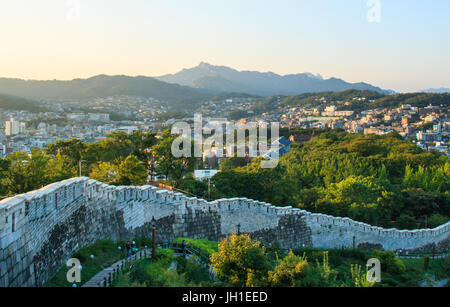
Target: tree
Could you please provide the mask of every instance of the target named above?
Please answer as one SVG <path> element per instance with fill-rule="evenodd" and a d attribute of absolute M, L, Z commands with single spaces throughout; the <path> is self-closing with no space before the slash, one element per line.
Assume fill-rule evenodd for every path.
<path fill-rule="evenodd" d="M 298 279 L 305 273 L 305 269 L 308 264 L 305 254 L 303 257 L 296 256 L 291 250 L 288 255 L 277 265 L 273 271 L 269 271 L 268 275 L 268 279 L 271 286 L 276 287 L 295 287 Z"/>
<path fill-rule="evenodd" d="M 89 176 L 91 178 L 104 183 L 107 184 L 115 184 L 118 182 L 119 168 L 116 164 L 108 162 L 98 162 L 94 167 L 92 171 Z"/>
<path fill-rule="evenodd" d="M 10 166 L 5 173 L 5 177 L 4 181 L 8 189 L 8 193 L 15 194 L 19 194 L 40 188 L 48 183 L 45 176 L 47 168 L 48 158 L 40 149 L 33 149 L 31 155 L 25 152 L 16 152 L 7 157 Z"/>
<path fill-rule="evenodd" d="M 393 275 L 394 274 L 401 274 L 405 272 L 406 271 L 406 267 L 403 261 L 395 256 L 395 254 L 391 251 L 384 251 L 374 250 L 371 255 L 371 258 L 376 258 L 380 260 L 381 266 L 382 271 Z"/>
<path fill-rule="evenodd" d="M 27 165 L 29 157 L 27 153 L 23 152 L 17 152 L 8 156 L 9 168 L 6 170 L 4 182 L 6 187 L 7 194 L 18 194 L 26 192 L 28 188 L 29 184 L 27 178 L 26 163 Z"/>
<path fill-rule="evenodd" d="M 70 163 L 70 166 L 79 169 L 82 159 L 87 147 L 85 143 L 78 139 L 74 138 L 67 141 L 63 141 L 59 140 L 54 143 L 47 146 L 46 153 L 55 156 L 59 153 L 67 158 Z"/>
<path fill-rule="evenodd" d="M 149 149 L 154 146 L 157 142 L 156 136 L 152 131 L 144 132 L 138 130 L 135 130 L 129 137 L 133 145 L 133 154 L 138 157 L 142 161 L 151 161 L 151 154 Z"/>
<path fill-rule="evenodd" d="M 380 211 L 378 208 L 377 204 L 361 204 L 353 203 L 348 210 L 348 216 L 352 219 L 360 221 L 363 221 L 370 224 L 375 225 L 380 221 Z"/>
<path fill-rule="evenodd" d="M 171 136 L 166 132 L 164 132 L 163 137 L 159 144 L 154 147 L 154 151 L 159 170 L 168 178 L 171 173 L 173 169 L 173 165 L 176 158 L 172 154 L 171 149 L 172 143 L 175 138 Z"/>
<path fill-rule="evenodd" d="M 406 214 L 402 214 L 398 219 L 397 224 L 398 228 L 405 229 L 416 229 L 418 225 L 418 224 L 415 218 L 412 216 Z"/>
<path fill-rule="evenodd" d="M 134 146 L 131 141 L 130 137 L 127 133 L 119 131 L 114 131 L 106 136 L 106 139 L 102 140 L 99 145 L 102 151 L 100 156 L 102 161 L 112 161 L 129 156 L 134 150 Z"/>
<path fill-rule="evenodd" d="M 145 184 L 147 176 L 147 172 L 146 169 L 136 157 L 130 154 L 119 166 L 118 171 L 117 183 L 121 185 L 134 185 L 139 186 Z"/>
<path fill-rule="evenodd" d="M 208 198 L 208 182 L 205 180 L 201 181 L 196 179 L 193 175 L 188 175 L 183 179 L 182 183 L 177 187 L 180 189 L 202 198 Z"/>
<path fill-rule="evenodd" d="M 100 160 L 109 162 L 132 155 L 136 156 L 140 160 L 146 162 L 150 161 L 151 157 L 151 153 L 150 148 L 156 144 L 157 140 L 155 134 L 150 131 L 145 132 L 137 130 L 130 134 L 119 131 L 115 131 L 107 135 L 106 138 L 99 143 L 88 144 L 90 153 L 89 156 L 96 157 L 96 161 Z"/>
<path fill-rule="evenodd" d="M 439 213 L 446 216 L 450 215 L 450 204 L 445 194 L 436 193 L 432 192 L 427 192 L 420 188 L 416 189 L 407 190 L 403 191 L 401 200 L 402 202 L 402 206 L 400 214 L 406 214 L 415 217 L 428 217 L 435 213 Z"/>
<path fill-rule="evenodd" d="M 158 165 L 158 169 L 168 178 L 174 186 L 178 186 L 181 182 L 184 175 L 188 172 L 193 170 L 195 166 L 195 157 L 184 157 L 176 158 L 172 153 L 172 145 L 177 136 L 171 134 L 170 130 L 165 130 L 163 133 L 163 137 L 159 144 L 153 148 L 156 159 Z M 193 142 L 191 142 L 191 154 L 193 151 Z"/>
<path fill-rule="evenodd" d="M 4 172 L 9 168 L 10 162 L 6 159 L 0 158 L 0 175 L 3 171 Z"/>
<path fill-rule="evenodd" d="M 218 252 L 211 255 L 211 262 L 214 269 L 220 279 L 228 282 L 234 286 L 248 286 L 263 285 L 267 276 L 268 271 L 271 267 L 267 256 L 265 247 L 261 246 L 260 242 L 251 240 L 250 235 L 239 235 L 233 234 L 220 242 L 218 248 Z"/>
<path fill-rule="evenodd" d="M 429 228 L 434 228 L 442 225 L 448 222 L 449 220 L 449 218 L 440 214 L 436 213 L 437 214 L 433 214 L 429 219 Z"/>
<path fill-rule="evenodd" d="M 0 158 L 0 196 L 3 195 L 7 194 L 7 186 L 4 180 L 6 173 L 10 166 L 10 161 L 6 159 Z"/>
<path fill-rule="evenodd" d="M 220 170 L 231 170 L 240 167 L 244 166 L 248 163 L 247 162 L 244 158 L 238 157 L 230 157 L 232 158 L 228 158 L 222 161 L 220 165 Z"/>
<path fill-rule="evenodd" d="M 377 200 L 381 195 L 383 188 L 377 185 L 374 178 L 366 177 L 361 177 L 351 176 L 346 179 L 336 184 L 331 184 L 328 188 L 326 197 L 334 202 L 342 203 L 348 206 L 354 203 L 362 203 L 367 204 L 377 202 Z"/>
<path fill-rule="evenodd" d="M 446 162 L 445 165 L 436 167 L 424 168 L 421 164 L 416 171 L 410 166 L 406 166 L 404 179 L 403 180 L 403 186 L 406 188 L 421 188 L 426 191 L 435 192 L 444 192 L 449 190 L 450 186 L 450 180 L 448 179 L 450 176 L 450 163 Z"/>
<path fill-rule="evenodd" d="M 78 169 L 71 164 L 67 157 L 62 155 L 61 152 L 58 152 L 55 157 L 49 160 L 48 163 L 47 170 L 45 176 L 48 182 L 55 182 L 76 177 Z"/>

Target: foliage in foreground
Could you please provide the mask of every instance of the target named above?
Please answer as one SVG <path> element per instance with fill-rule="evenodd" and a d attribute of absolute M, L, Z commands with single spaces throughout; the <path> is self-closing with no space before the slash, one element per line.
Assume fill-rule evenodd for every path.
<path fill-rule="evenodd" d="M 137 261 L 128 266 L 125 272 L 121 273 L 113 285 L 116 287 L 164 287 L 207 286 L 212 285 L 211 278 L 207 268 L 196 256 L 192 257 L 187 260 L 182 257 L 175 257 L 173 251 L 168 249 L 158 250 L 157 259 L 154 261 L 150 259 Z"/>
<path fill-rule="evenodd" d="M 427 274 L 433 276 L 438 280 L 450 277 L 450 257 L 436 260 L 425 259 L 402 259 L 396 258 L 393 252 L 375 250 L 371 252 L 358 249 L 333 249 L 328 251 L 306 248 L 286 252 L 282 250 L 275 244 L 271 247 L 264 247 L 259 242 L 252 240 L 246 235 L 233 235 L 219 243 L 219 251 L 211 256 L 212 265 L 220 279 L 226 284 L 236 286 L 302 287 L 379 287 L 398 286 L 417 287 L 419 282 L 425 278 Z M 378 258 L 381 263 L 381 283 L 368 282 L 366 277 L 367 273 L 366 265 L 369 258 Z"/>
<path fill-rule="evenodd" d="M 239 235 L 233 234 L 219 243 L 219 251 L 211 256 L 211 263 L 219 279 L 233 286 L 260 287 L 260 286 L 279 287 L 315 287 L 348 286 L 373 286 L 373 284 L 359 282 L 360 275 L 355 275 L 338 280 L 338 271 L 332 268 L 329 263 L 328 252 L 322 252 L 322 257 L 321 261 L 315 258 L 315 262 L 309 262 L 306 253 L 301 256 L 296 255 L 292 250 L 287 255 L 283 255 L 279 249 L 269 250 L 259 242 L 251 239 L 248 235 Z M 271 256 L 272 253 L 276 254 Z"/>
<path fill-rule="evenodd" d="M 281 249 L 276 242 L 269 246 L 263 246 L 260 242 L 253 240 L 247 235 L 233 235 L 219 242 L 205 240 L 185 239 L 186 241 L 215 250 L 210 257 L 210 264 L 217 276 L 211 275 L 207 263 L 194 255 L 188 259 L 174 255 L 174 251 L 169 249 L 157 250 L 157 259 L 154 263 L 151 259 L 141 260 L 130 263 L 114 282 L 114 286 L 127 287 L 146 287 L 204 286 L 209 287 L 232 286 L 307 287 L 395 287 L 400 286 L 417 287 L 419 282 L 425 280 L 442 280 L 450 277 L 450 257 L 434 260 L 428 256 L 422 259 L 398 259 L 392 252 L 375 250 L 370 252 L 359 249 L 332 249 L 327 251 L 311 248 L 304 248 L 288 251 Z M 104 268 L 121 259 L 126 257 L 125 250 L 118 250 L 118 246 L 124 246 L 125 242 L 113 242 L 109 240 L 99 240 L 94 245 L 80 249 L 72 256 L 81 260 L 83 266 L 82 275 L 82 284 Z M 378 258 L 382 265 L 382 283 L 369 283 L 366 278 L 366 263 L 369 258 Z M 67 268 L 63 266 L 47 283 L 47 287 L 73 286 L 66 281 Z M 140 246 L 151 245 L 150 239 L 136 238 L 136 243 Z M 91 255 L 95 256 L 92 260 Z"/>
<path fill-rule="evenodd" d="M 119 251 L 118 246 L 125 247 L 125 242 L 114 242 L 110 240 L 98 240 L 95 244 L 87 247 L 83 247 L 73 254 L 72 258 L 76 258 L 80 260 L 82 266 L 81 277 L 81 285 L 88 281 L 99 272 L 127 256 L 125 249 L 124 247 Z M 68 269 L 64 264 L 53 277 L 45 283 L 45 287 L 70 287 L 74 284 L 67 282 L 66 276 Z M 92 260 L 91 255 L 95 256 Z"/>

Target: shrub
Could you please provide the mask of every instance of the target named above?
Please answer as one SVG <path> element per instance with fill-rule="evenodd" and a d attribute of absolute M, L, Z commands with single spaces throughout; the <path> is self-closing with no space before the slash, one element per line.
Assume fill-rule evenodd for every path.
<path fill-rule="evenodd" d="M 305 254 L 303 257 L 296 256 L 291 250 L 288 255 L 277 265 L 273 271 L 269 271 L 268 279 L 271 285 L 277 287 L 294 287 L 296 284 L 296 280 L 300 278 L 303 273 L 305 272 L 305 268 L 308 264 Z"/>
<path fill-rule="evenodd" d="M 157 260 L 164 263 L 170 263 L 173 259 L 174 251 L 171 249 L 157 249 L 156 252 L 155 256 L 156 260 Z"/>
<path fill-rule="evenodd" d="M 252 240 L 249 235 L 239 235 L 233 234 L 220 242 L 218 252 L 211 255 L 211 262 L 213 267 L 216 272 L 218 277 L 222 280 L 230 283 L 234 286 L 244 286 L 250 281 L 254 285 L 256 280 L 260 281 L 267 276 L 267 273 L 270 268 L 270 263 L 267 256 L 265 248 L 260 242 Z"/>
<path fill-rule="evenodd" d="M 447 276 L 450 276 L 450 257 L 445 257 L 447 258 L 441 259 L 440 264 L 441 272 Z"/>
<path fill-rule="evenodd" d="M 381 263 L 382 270 L 390 274 L 401 274 L 405 272 L 406 271 L 406 267 L 402 260 L 395 257 L 394 253 L 390 251 L 380 251 L 376 250 L 372 253 L 371 257 L 373 258 L 377 258 Z"/>
<path fill-rule="evenodd" d="M 187 260 L 183 257 L 179 257 L 176 259 L 177 263 L 177 270 L 178 274 L 185 274 L 187 282 L 193 283 L 195 284 L 199 284 L 206 281 L 210 281 L 210 275 L 207 267 L 202 264 L 200 259 L 196 256 L 192 256 Z"/>

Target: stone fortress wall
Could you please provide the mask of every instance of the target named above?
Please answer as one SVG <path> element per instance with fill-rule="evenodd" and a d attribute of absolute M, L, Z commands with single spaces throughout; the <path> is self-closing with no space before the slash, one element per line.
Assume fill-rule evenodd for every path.
<path fill-rule="evenodd" d="M 254 238 L 268 244 L 277 241 L 284 248 L 304 247 L 335 248 L 358 246 L 375 246 L 389 250 L 420 250 L 449 251 L 450 222 L 435 229 L 404 231 L 375 227 L 349 219 L 311 213 L 290 207 L 275 207 L 270 204 L 243 198 L 223 199 L 210 202 L 165 190 L 157 190 L 154 186 L 132 187 L 120 187 L 110 186 L 84 177 L 59 182 L 35 191 L 0 201 L 0 286 L 42 286 L 73 254 L 80 247 L 92 244 L 98 239 L 109 238 L 115 240 L 151 236 L 151 220 L 155 218 L 158 240 L 167 241 L 179 237 L 201 238 L 216 240 L 238 231 L 248 233 Z"/>

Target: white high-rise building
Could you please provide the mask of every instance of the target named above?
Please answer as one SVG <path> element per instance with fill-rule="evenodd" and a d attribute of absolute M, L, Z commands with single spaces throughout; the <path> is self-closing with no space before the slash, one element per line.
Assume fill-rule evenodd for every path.
<path fill-rule="evenodd" d="M 14 118 L 11 118 L 10 121 L 6 121 L 5 126 L 5 135 L 8 136 L 12 136 L 16 135 L 20 133 L 20 122 L 15 121 Z"/>
<path fill-rule="evenodd" d="M 25 134 L 26 132 L 26 123 L 24 122 L 20 122 L 19 125 L 19 134 Z"/>

